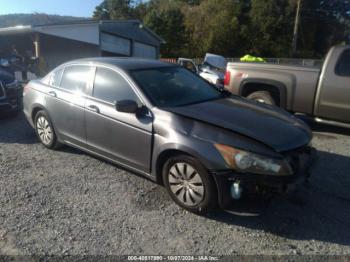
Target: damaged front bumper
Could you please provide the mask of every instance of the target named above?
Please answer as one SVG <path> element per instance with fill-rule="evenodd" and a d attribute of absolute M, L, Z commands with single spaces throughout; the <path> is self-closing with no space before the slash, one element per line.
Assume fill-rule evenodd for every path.
<path fill-rule="evenodd" d="M 308 179 L 310 175 L 310 170 L 317 157 L 317 154 L 315 149 L 311 147 L 306 147 L 292 152 L 288 152 L 284 155 L 291 165 L 294 172 L 294 174 L 289 176 L 281 176 L 240 173 L 231 170 L 212 172 L 212 173 L 217 185 L 219 197 L 219 205 L 224 208 L 231 204 L 235 197 L 232 192 L 237 184 L 244 193 L 257 193 L 262 192 L 285 193 L 293 190 L 298 185 Z"/>

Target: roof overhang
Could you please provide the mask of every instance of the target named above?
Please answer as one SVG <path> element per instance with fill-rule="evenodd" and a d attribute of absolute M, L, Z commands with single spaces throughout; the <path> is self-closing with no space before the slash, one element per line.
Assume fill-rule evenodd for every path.
<path fill-rule="evenodd" d="M 41 26 L 37 26 L 33 27 L 33 31 L 36 32 L 48 35 L 79 41 L 96 45 L 99 45 L 99 24 L 95 23 L 87 24 L 77 24 L 71 25 L 67 24 L 61 25 Z"/>
<path fill-rule="evenodd" d="M 0 36 L 25 34 L 26 33 L 40 33 L 75 40 L 89 43 L 99 45 L 99 29 L 100 25 L 107 24 L 111 24 L 136 23 L 138 24 L 140 29 L 146 31 L 151 37 L 157 41 L 162 44 L 166 43 L 164 39 L 159 36 L 150 29 L 143 25 L 142 21 L 136 20 L 104 20 L 100 21 L 96 20 L 83 20 L 81 21 L 76 21 L 53 24 L 39 25 L 20 25 L 12 27 L 0 28 Z"/>
<path fill-rule="evenodd" d="M 18 34 L 29 33 L 33 32 L 33 30 L 32 26 L 28 25 L 27 26 L 19 25 L 17 26 L 4 28 L 0 28 L 0 36 L 3 35 L 14 35 Z"/>

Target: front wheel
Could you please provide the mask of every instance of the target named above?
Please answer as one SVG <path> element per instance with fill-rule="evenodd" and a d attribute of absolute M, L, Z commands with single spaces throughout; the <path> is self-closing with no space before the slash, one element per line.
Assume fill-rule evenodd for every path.
<path fill-rule="evenodd" d="M 163 168 L 163 180 L 166 188 L 172 199 L 180 206 L 188 211 L 200 214 L 204 214 L 214 209 L 217 204 L 218 197 L 215 183 L 213 179 L 204 167 L 195 159 L 189 156 L 182 155 L 180 156 L 172 157 L 166 162 Z"/>

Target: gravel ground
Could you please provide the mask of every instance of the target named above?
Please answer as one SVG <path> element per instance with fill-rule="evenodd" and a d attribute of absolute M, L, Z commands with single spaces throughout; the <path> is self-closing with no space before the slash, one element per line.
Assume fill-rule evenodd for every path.
<path fill-rule="evenodd" d="M 320 158 L 313 171 L 309 187 L 300 187 L 291 195 L 275 198 L 266 206 L 258 207 L 259 216 L 240 216 L 222 211 L 215 212 L 205 217 L 198 216 L 182 210 L 172 202 L 165 189 L 147 180 L 76 150 L 66 147 L 58 151 L 50 151 L 38 143 L 34 132 L 26 122 L 22 114 L 15 118 L 0 119 L 0 254 L 15 255 L 34 254 L 38 255 L 125 254 L 172 254 L 181 255 L 267 254 L 283 255 L 292 254 L 350 254 L 350 131 L 315 127 L 314 145 L 319 151 Z M 246 207 L 254 206 L 252 201 Z"/>

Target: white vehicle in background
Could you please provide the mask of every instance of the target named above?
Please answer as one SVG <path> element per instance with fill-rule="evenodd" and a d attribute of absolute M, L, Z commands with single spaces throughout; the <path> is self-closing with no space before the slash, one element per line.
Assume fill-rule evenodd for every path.
<path fill-rule="evenodd" d="M 225 87 L 224 86 L 224 78 L 227 64 L 227 60 L 223 56 L 207 53 L 204 59 L 203 64 L 197 65 L 192 59 L 184 58 L 178 58 L 178 64 L 198 74 L 209 82 L 221 88 Z"/>

